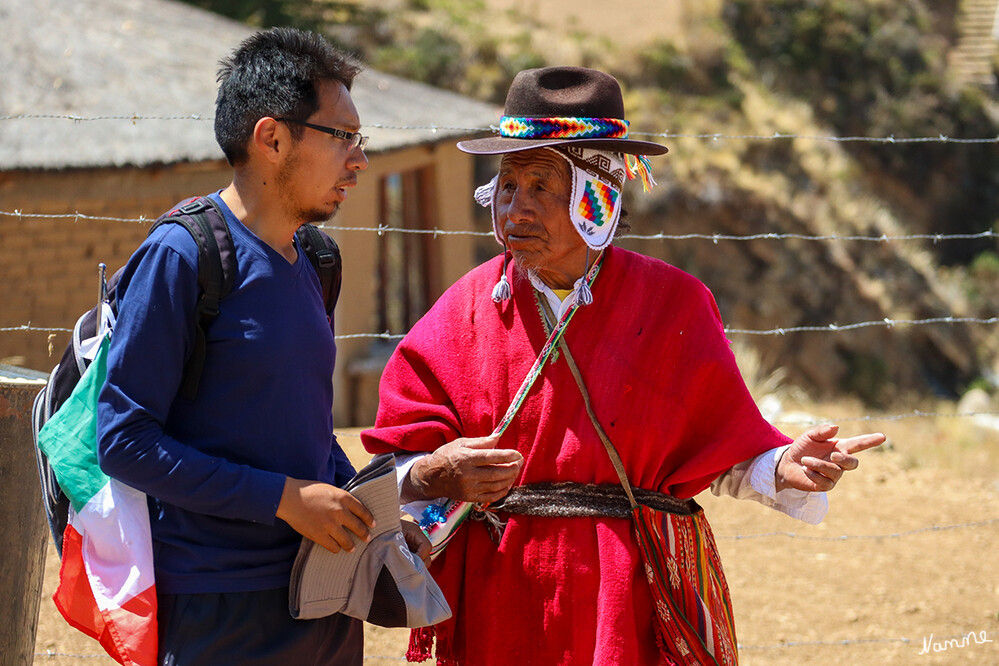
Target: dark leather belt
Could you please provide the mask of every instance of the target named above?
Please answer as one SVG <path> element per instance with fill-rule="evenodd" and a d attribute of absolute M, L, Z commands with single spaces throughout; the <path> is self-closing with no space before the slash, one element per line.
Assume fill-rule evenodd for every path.
<path fill-rule="evenodd" d="M 516 485 L 505 498 L 490 505 L 487 510 L 521 515 L 551 517 L 603 517 L 630 518 L 632 511 L 629 500 L 622 486 L 616 484 L 606 485 L 584 484 L 569 482 Z M 682 515 L 691 515 L 702 510 L 693 499 L 683 500 L 661 493 L 633 487 L 632 491 L 638 503 L 657 510 Z"/>

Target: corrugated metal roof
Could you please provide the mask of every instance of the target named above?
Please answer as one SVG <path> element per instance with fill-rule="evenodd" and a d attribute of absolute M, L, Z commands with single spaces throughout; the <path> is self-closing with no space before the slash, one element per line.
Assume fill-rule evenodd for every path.
<path fill-rule="evenodd" d="M 212 128 L 218 62 L 254 31 L 242 24 L 172 0 L 0 0 L 0 22 L 4 34 L 0 44 L 0 116 L 54 116 L 0 119 L 0 170 L 50 169 L 157 164 L 222 159 Z M 455 140 L 469 131 L 391 129 L 399 126 L 486 127 L 497 122 L 499 109 L 457 94 L 367 69 L 355 80 L 353 96 L 370 139 L 369 152 L 385 151 L 413 145 Z M 136 116 L 144 119 L 68 120 L 61 116 L 88 118 Z"/>

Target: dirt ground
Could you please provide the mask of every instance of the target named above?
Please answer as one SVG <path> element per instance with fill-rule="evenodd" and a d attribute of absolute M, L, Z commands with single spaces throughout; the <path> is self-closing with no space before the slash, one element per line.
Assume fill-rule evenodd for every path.
<path fill-rule="evenodd" d="M 699 497 L 712 523 L 733 592 L 742 666 L 843 664 L 912 665 L 999 665 L 999 484 L 992 474 L 960 474 L 945 468 L 915 464 L 902 441 L 892 438 L 890 450 L 865 453 L 860 470 L 847 476 L 830 496 L 830 513 L 822 524 L 811 527 L 753 503 L 709 496 Z M 100 666 L 113 663 L 95 642 L 70 628 L 56 612 L 51 597 L 57 582 L 58 561 L 50 547 L 39 623 L 35 663 L 47 666 Z M 367 626 L 366 665 L 402 664 L 408 632 Z M 367 460 L 354 430 L 339 434 L 345 449 L 357 465 Z M 843 436 L 866 431 L 854 426 L 843 430 Z M 907 436 L 920 430 L 915 422 L 902 432 Z"/>

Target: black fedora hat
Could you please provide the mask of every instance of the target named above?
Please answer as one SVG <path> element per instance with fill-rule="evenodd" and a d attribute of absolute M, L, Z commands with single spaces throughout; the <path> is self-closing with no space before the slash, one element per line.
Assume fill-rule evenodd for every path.
<path fill-rule="evenodd" d="M 669 149 L 658 143 L 627 139 L 628 124 L 624 117 L 623 97 L 619 83 L 614 77 L 593 69 L 563 66 L 524 70 L 517 74 L 509 89 L 500 126 L 500 135 L 458 142 L 457 147 L 464 152 L 474 154 L 501 154 L 564 144 L 637 155 L 657 155 L 666 153 Z"/>

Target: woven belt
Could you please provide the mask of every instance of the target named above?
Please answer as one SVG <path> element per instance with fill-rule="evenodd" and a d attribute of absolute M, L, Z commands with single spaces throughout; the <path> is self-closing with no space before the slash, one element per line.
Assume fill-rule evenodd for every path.
<path fill-rule="evenodd" d="M 619 485 L 601 485 L 560 482 L 556 483 L 540 483 L 514 487 L 505 498 L 490 505 L 489 510 L 522 515 L 548 517 L 599 517 L 630 518 L 632 511 L 631 504 L 623 488 Z M 657 492 L 633 487 L 632 491 L 637 502 L 656 510 L 681 515 L 692 515 L 701 509 L 693 499 L 683 500 Z"/>
<path fill-rule="evenodd" d="M 567 482 L 531 484 L 513 487 L 506 497 L 484 509 L 473 510 L 470 515 L 473 519 L 486 521 L 491 528 L 490 535 L 497 543 L 502 534 L 505 524 L 498 516 L 499 512 L 542 517 L 599 517 L 630 518 L 641 504 L 655 510 L 683 516 L 690 516 L 702 510 L 693 499 L 683 500 L 661 493 L 633 487 L 628 480 L 620 457 L 593 412 L 587 391 L 577 366 L 564 339 L 559 338 L 557 342 L 581 392 L 588 415 L 608 454 L 620 480 L 620 485 L 602 485 Z M 543 318 L 547 331 L 557 319 L 546 301 L 535 292 L 535 300 L 543 310 Z"/>

